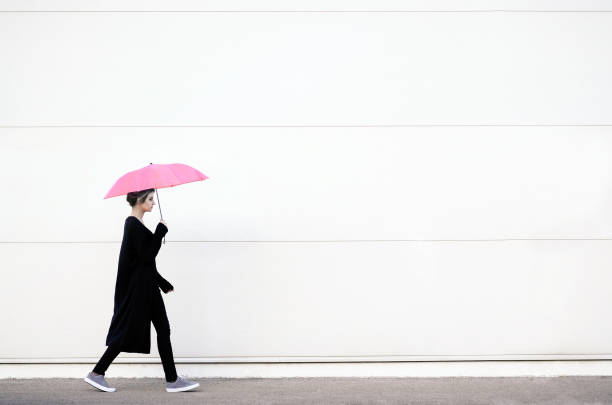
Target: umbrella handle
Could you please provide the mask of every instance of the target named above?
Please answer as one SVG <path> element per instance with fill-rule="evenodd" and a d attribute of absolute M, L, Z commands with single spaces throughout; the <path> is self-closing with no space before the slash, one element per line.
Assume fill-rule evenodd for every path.
<path fill-rule="evenodd" d="M 161 205 L 159 201 L 159 196 L 157 190 L 158 189 L 155 189 L 158 201 L 158 203 L 160 211 L 160 216 L 163 221 L 163 215 L 161 209 Z M 164 235 L 163 242 L 165 245 L 165 237 Z"/>

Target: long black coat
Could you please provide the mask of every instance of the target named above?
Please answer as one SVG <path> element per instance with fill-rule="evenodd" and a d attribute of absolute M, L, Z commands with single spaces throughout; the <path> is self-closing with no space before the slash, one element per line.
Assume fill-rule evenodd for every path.
<path fill-rule="evenodd" d="M 150 347 L 152 294 L 160 294 L 158 287 L 166 293 L 174 287 L 160 275 L 156 267 L 155 259 L 161 246 L 161 240 L 169 230 L 163 223 L 159 222 L 153 234 L 138 218 L 130 215 L 125 219 L 124 232 L 120 252 L 114 298 L 114 312 L 106 339 L 106 345 L 117 344 L 122 352 L 142 353 L 150 354 Z"/>

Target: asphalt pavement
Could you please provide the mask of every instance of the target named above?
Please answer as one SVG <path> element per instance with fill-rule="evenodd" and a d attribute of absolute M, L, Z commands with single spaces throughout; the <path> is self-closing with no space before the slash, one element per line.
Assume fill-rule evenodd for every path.
<path fill-rule="evenodd" d="M 612 404 L 612 376 L 568 376 L 562 377 L 455 377 L 433 378 L 381 378 L 326 377 L 318 378 L 188 378 L 201 384 L 194 391 L 171 393 L 165 392 L 165 380 L 153 378 L 106 378 L 111 387 L 116 387 L 118 391 L 110 393 L 101 391 L 91 386 L 81 379 L 70 378 L 32 379 L 0 379 L 0 404 L 22 405 L 87 404 L 229 404 L 447 404 L 548 404 L 552 405 L 569 404 Z"/>

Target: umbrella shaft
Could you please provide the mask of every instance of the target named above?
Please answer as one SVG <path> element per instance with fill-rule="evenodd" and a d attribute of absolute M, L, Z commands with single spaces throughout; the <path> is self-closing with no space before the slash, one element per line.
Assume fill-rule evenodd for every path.
<path fill-rule="evenodd" d="M 160 211 L 160 215 L 161 219 L 163 219 L 163 215 L 161 209 L 161 205 L 159 199 L 159 197 L 157 189 L 154 191 L 156 191 L 157 199 L 158 199 L 158 203 Z"/>

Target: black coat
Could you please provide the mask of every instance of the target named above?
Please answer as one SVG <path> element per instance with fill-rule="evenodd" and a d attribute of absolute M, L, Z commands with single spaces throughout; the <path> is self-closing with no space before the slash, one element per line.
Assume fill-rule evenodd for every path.
<path fill-rule="evenodd" d="M 166 293 L 174 287 L 160 275 L 156 267 L 155 259 L 161 246 L 161 240 L 169 230 L 163 223 L 159 222 L 153 234 L 138 218 L 130 215 L 125 219 L 124 232 L 120 252 L 114 298 L 114 312 L 106 339 L 106 345 L 117 344 L 122 352 L 142 353 L 150 354 L 150 347 L 152 294 L 160 294 L 158 287 Z"/>

